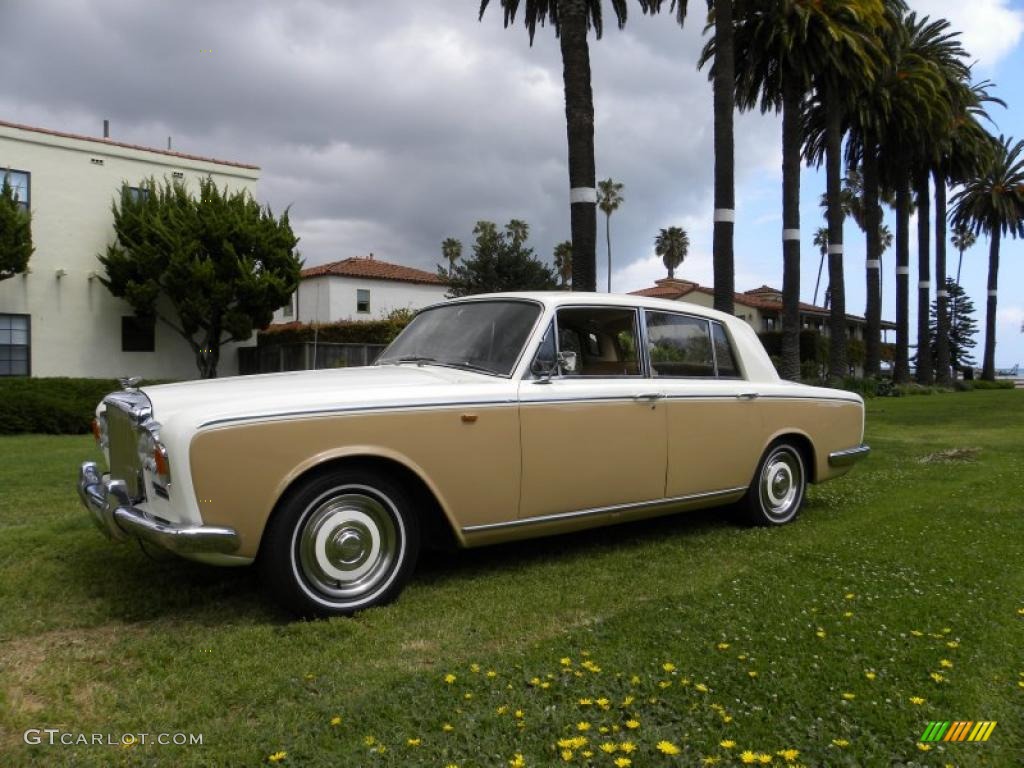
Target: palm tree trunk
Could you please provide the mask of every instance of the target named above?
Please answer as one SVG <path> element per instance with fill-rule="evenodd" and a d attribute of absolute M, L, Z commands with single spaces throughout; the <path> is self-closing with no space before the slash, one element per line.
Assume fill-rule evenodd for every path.
<path fill-rule="evenodd" d="M 880 371 L 881 347 L 881 231 L 881 209 L 879 205 L 879 175 L 877 146 L 869 134 L 865 138 L 863 168 L 863 207 L 866 229 L 866 303 L 865 376 L 877 376 Z"/>
<path fill-rule="evenodd" d="M 714 308 L 734 315 L 734 293 L 735 287 L 733 246 L 735 213 L 733 122 L 734 96 L 733 0 L 717 0 L 714 4 L 716 49 L 713 80 L 714 120 L 714 222 L 713 245 L 714 289 Z"/>
<path fill-rule="evenodd" d="M 612 269 L 611 243 L 610 240 L 610 213 L 606 213 L 606 236 L 607 250 L 608 272 L 607 279 L 608 293 L 611 293 Z"/>
<path fill-rule="evenodd" d="M 562 59 L 567 129 L 573 257 L 572 287 L 574 291 L 596 291 L 596 176 L 594 154 L 594 113 L 589 52 L 586 0 L 558 0 L 559 36 Z"/>
<path fill-rule="evenodd" d="M 894 365 L 894 379 L 896 383 L 908 383 L 910 378 L 909 373 L 909 260 L 910 192 L 906 174 L 902 174 L 896 191 L 897 205 L 896 258 L 896 310 L 897 314 L 896 345 Z"/>
<path fill-rule="evenodd" d="M 986 330 L 982 378 L 991 381 L 995 379 L 995 359 L 997 296 L 1000 241 L 1001 233 L 999 227 L 993 227 L 990 237 L 990 248 L 986 321 Z"/>
<path fill-rule="evenodd" d="M 931 352 L 929 329 L 930 291 L 930 237 L 931 233 L 930 214 L 930 175 L 927 169 L 921 169 L 916 175 L 916 182 L 918 226 L 918 272 L 919 276 L 918 299 L 917 350 L 916 381 L 926 385 L 934 382 L 934 370 Z"/>
<path fill-rule="evenodd" d="M 822 251 L 820 256 L 814 295 L 812 302 L 817 307 L 817 297 L 819 292 L 821 276 L 823 268 L 826 252 Z"/>
<path fill-rule="evenodd" d="M 783 267 L 782 362 L 780 374 L 784 378 L 796 381 L 800 379 L 800 317 L 799 308 L 800 286 L 800 181 L 802 134 L 800 122 L 801 91 L 795 78 L 786 76 L 783 84 L 782 169 Z"/>
<path fill-rule="evenodd" d="M 935 273 L 937 304 L 936 355 L 935 364 L 938 383 L 943 386 L 951 385 L 949 333 L 948 294 L 946 287 L 946 220 L 947 194 L 945 174 L 937 170 L 933 174 L 935 189 Z"/>
<path fill-rule="evenodd" d="M 844 216 L 840 200 L 842 132 L 842 114 L 834 87 L 829 87 L 826 94 L 826 160 L 829 243 L 830 331 L 829 364 L 829 378 L 833 381 L 840 381 L 848 375 L 845 294 L 843 267 L 843 222 Z"/>

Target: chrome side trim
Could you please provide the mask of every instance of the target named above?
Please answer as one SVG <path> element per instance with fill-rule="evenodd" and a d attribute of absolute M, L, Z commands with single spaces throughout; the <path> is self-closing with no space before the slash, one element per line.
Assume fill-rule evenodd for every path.
<path fill-rule="evenodd" d="M 828 457 L 828 462 L 830 466 L 837 467 L 844 467 L 852 465 L 869 454 L 871 449 L 868 445 L 862 445 L 858 447 L 830 453 Z"/>
<path fill-rule="evenodd" d="M 504 522 L 463 527 L 461 531 L 466 534 L 539 524 L 546 524 L 595 515 L 626 512 L 670 506 L 690 501 L 707 500 L 724 497 L 746 492 L 746 487 L 733 488 L 641 502 L 615 505 L 520 519 Z"/>
<path fill-rule="evenodd" d="M 180 554 L 213 553 L 227 554 L 236 551 L 240 543 L 240 537 L 234 529 L 215 526 L 180 525 L 160 520 L 132 505 L 123 481 L 102 476 L 95 461 L 81 464 L 77 486 L 80 498 L 101 531 L 111 539 L 122 540 L 129 538 L 140 539 Z"/>

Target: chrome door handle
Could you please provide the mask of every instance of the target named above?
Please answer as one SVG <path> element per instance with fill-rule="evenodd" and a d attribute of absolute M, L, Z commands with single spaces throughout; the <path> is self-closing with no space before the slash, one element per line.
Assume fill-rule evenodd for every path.
<path fill-rule="evenodd" d="M 639 401 L 649 401 L 661 399 L 665 397 L 665 394 L 660 392 L 651 392 L 647 393 L 640 393 L 633 396 L 633 399 Z"/>
<path fill-rule="evenodd" d="M 755 400 L 760 396 L 759 393 L 741 393 L 736 395 L 736 398 L 740 400 Z"/>

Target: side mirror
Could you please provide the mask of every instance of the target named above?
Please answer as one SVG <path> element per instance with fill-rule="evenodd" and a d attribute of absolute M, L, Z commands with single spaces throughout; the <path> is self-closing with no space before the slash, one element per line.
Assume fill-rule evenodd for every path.
<path fill-rule="evenodd" d="M 577 368 L 577 354 L 572 351 L 563 351 L 558 353 L 558 366 L 561 371 L 565 373 L 575 373 Z"/>

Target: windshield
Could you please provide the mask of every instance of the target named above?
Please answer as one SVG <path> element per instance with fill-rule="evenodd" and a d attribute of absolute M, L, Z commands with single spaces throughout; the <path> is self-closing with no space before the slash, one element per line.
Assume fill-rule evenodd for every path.
<path fill-rule="evenodd" d="M 464 368 L 499 375 L 511 374 L 541 310 L 540 306 L 529 302 L 500 300 L 496 301 L 462 302 L 434 307 L 419 313 L 377 360 L 377 365 L 407 363 L 432 364 Z"/>

